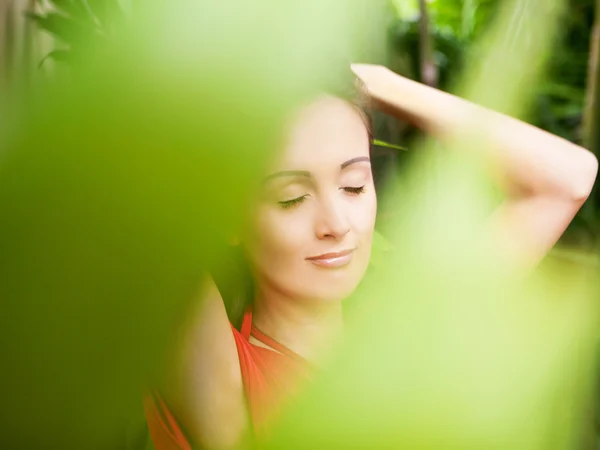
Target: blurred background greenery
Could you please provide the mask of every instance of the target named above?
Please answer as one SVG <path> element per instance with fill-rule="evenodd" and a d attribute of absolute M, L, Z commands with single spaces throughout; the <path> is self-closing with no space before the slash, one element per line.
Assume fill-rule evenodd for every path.
<path fill-rule="evenodd" d="M 0 93 L 9 100 L 12 95 L 34 96 L 39 87 L 52 84 L 53 75 L 60 73 L 77 79 L 78 69 L 98 57 L 103 47 L 97 43 L 116 41 L 128 17 L 134 19 L 140 0 L 1 0 L 0 5 Z M 387 2 L 381 19 L 385 22 L 379 60 L 397 72 L 444 90 L 453 89 L 468 61 L 476 60 L 480 51 L 486 50 L 477 44 L 502 7 L 502 0 L 396 0 Z M 585 146 L 599 155 L 598 122 L 598 57 L 600 50 L 600 0 L 568 0 L 568 14 L 563 16 L 549 62 L 549 69 L 535 86 L 535 92 L 531 93 L 533 103 L 523 119 L 564 138 Z M 600 228 L 600 196 L 594 194 L 563 238 L 564 245 L 586 250 L 596 250 Z M 414 154 L 378 146 L 374 148 L 374 167 L 380 186 L 399 179 Z M 410 148 L 416 146 L 422 137 L 419 131 L 408 125 L 378 114 L 374 122 L 374 133 L 377 139 Z M 174 235 L 153 249 L 156 260 L 148 259 L 140 272 L 150 277 L 164 269 L 159 263 L 160 255 L 174 257 L 171 250 L 182 244 L 177 238 L 193 232 L 193 227 L 177 228 L 181 225 L 168 222 L 161 224 Z M 150 286 L 144 291 L 129 287 L 131 293 L 149 295 L 159 313 L 174 323 L 180 312 L 161 306 L 161 301 L 186 289 L 175 282 L 160 292 Z M 123 358 L 138 345 L 150 342 L 160 347 L 159 342 L 165 339 L 167 330 L 156 331 L 158 319 L 149 314 L 129 348 L 121 349 Z M 61 143 L 64 122 L 53 123 L 36 123 L 35 127 L 41 134 L 28 143 L 31 148 L 41 148 L 47 142 Z M 151 205 L 141 205 L 134 223 L 139 224 L 143 217 L 165 219 L 160 213 L 153 215 L 160 208 L 185 210 L 187 203 L 174 206 L 166 195 Z M 207 244 L 193 241 L 194 245 L 181 251 L 187 256 L 180 267 L 172 267 L 174 281 L 178 270 L 191 274 L 197 263 L 192 251 Z M 223 119 L 207 142 L 219 147 L 221 137 L 229 134 L 234 122 L 226 114 L 211 117 Z M 506 39 L 523 31 L 520 4 L 524 8 L 529 0 L 518 0 Z M 595 434 L 595 408 L 591 407 L 586 445 L 586 450 L 598 446 Z M 87 395 L 90 386 L 67 378 L 59 388 L 74 388 L 70 395 Z M 135 386 L 115 377 L 118 388 L 113 394 L 116 399 L 121 394 L 133 403 L 137 393 L 122 394 Z M 184 156 L 177 162 L 177 170 L 207 164 L 205 160 Z M 116 324 L 126 327 L 126 318 L 136 315 L 140 305 L 135 303 L 121 311 Z M 86 101 L 84 88 L 79 87 L 80 98 L 70 99 L 75 108 L 65 118 L 72 121 L 77 119 L 76 107 Z M 101 142 L 104 137 L 91 120 L 88 128 L 81 129 L 82 136 L 94 136 Z M 122 360 L 120 366 L 123 372 L 139 374 L 136 362 Z M 127 123 L 127 118 L 116 115 L 104 124 L 118 129 Z M 152 168 L 160 167 L 160 157 L 150 161 L 141 176 L 152 178 Z M 379 219 L 382 224 L 392 220 L 393 214 L 384 203 Z M 143 237 L 154 243 L 161 232 L 160 223 Z M 39 415 L 50 414 L 54 399 L 45 403 L 42 398 Z M 48 313 L 71 313 L 71 303 L 64 301 L 64 310 L 48 308 Z M 95 312 L 105 319 L 115 313 L 108 306 Z M 90 117 L 96 121 L 108 106 L 99 101 L 97 114 Z M 65 341 L 48 342 L 52 352 L 58 352 Z M 101 389 L 89 399 L 89 406 L 99 401 L 104 393 Z M 94 183 L 87 180 L 76 180 L 93 193 Z M 241 47 L 245 37 L 230 36 L 232 43 Z M 91 429 L 80 429 L 77 435 L 81 440 L 91 433 Z M 101 163 L 111 173 L 109 152 Z M 33 169 L 29 174 L 33 186 L 39 173 Z M 182 120 L 176 128 L 184 134 L 187 121 Z M 0 114 L 13 114 L 6 102 Z M 54 267 L 55 276 L 66 270 L 59 264 Z M 201 199 L 202 186 L 191 183 Z M 123 262 L 111 270 L 129 270 Z M 88 250 L 104 257 L 101 247 Z M 146 144 L 159 146 L 150 134 Z M 134 107 L 146 114 L 145 102 Z M 126 86 L 138 88 L 134 76 Z M 107 415 L 98 414 L 97 420 L 111 421 Z M 23 169 L 27 162 L 26 158 L 14 167 Z M 148 364 L 143 351 L 139 357 L 141 363 Z M 220 220 L 230 220 L 225 212 L 220 212 Z M 221 161 L 217 165 L 224 174 L 226 165 Z M 199 207 L 198 224 L 206 204 Z M 66 357 L 67 364 L 74 364 L 79 360 Z M 120 105 L 109 105 L 112 114 Z M 132 261 L 136 261 L 140 254 L 131 254 Z M 98 223 L 99 230 L 106 229 L 106 224 Z M 144 248 L 145 242 L 140 237 L 139 248 Z M 50 251 L 62 250 L 59 243 Z M 112 89 L 105 86 L 94 87 L 101 90 Z M 40 381 L 45 371 L 32 381 Z M 78 412 L 68 411 L 71 419 Z M 47 110 L 37 118 L 49 116 Z M 92 364 L 88 373 L 98 369 Z M 128 414 L 123 411 L 115 421 Z M 175 182 L 175 178 L 166 177 L 166 181 Z M 43 395 L 45 390 L 31 391 Z M 115 442 L 122 436 L 112 436 Z M 75 443 L 74 448 L 86 447 Z M 219 206 L 235 208 L 231 204 Z M 213 226 L 220 226 L 216 218 Z"/>

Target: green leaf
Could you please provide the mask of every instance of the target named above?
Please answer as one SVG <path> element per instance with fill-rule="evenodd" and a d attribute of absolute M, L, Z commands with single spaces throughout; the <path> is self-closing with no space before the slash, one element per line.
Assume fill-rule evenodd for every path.
<path fill-rule="evenodd" d="M 562 99 L 581 103 L 584 97 L 584 93 L 582 88 L 558 82 L 548 82 L 540 85 L 538 89 L 539 89 L 540 94 L 548 95 Z"/>
<path fill-rule="evenodd" d="M 73 0 L 51 0 L 51 3 L 55 6 L 57 10 L 61 11 L 75 18 L 89 20 L 90 16 L 85 9 L 81 3 Z"/>
<path fill-rule="evenodd" d="M 26 16 L 33 20 L 37 24 L 39 28 L 54 36 L 58 39 L 69 44 L 76 44 L 96 33 L 95 27 L 88 24 L 84 25 L 76 20 L 64 15 L 60 13 L 49 13 L 45 15 L 41 15 L 33 13 L 26 13 Z"/>
<path fill-rule="evenodd" d="M 370 263 L 371 267 L 380 267 L 385 265 L 388 259 L 386 253 L 391 250 L 391 246 L 387 239 L 378 231 L 374 231 L 372 241 L 372 247 Z"/>
<path fill-rule="evenodd" d="M 373 145 L 381 147 L 389 148 L 399 150 L 406 151 L 407 149 L 406 148 L 379 140 L 374 139 L 371 141 Z"/>
<path fill-rule="evenodd" d="M 57 62 L 64 63 L 72 63 L 72 52 L 65 50 L 54 50 L 46 55 L 40 62 L 37 67 L 40 69 L 47 60 L 51 59 Z"/>
<path fill-rule="evenodd" d="M 123 11 L 121 8 L 118 0 L 86 0 L 89 7 L 93 13 L 98 19 L 104 28 L 112 29 L 115 24 L 122 23 L 125 16 Z"/>
<path fill-rule="evenodd" d="M 69 43 L 73 42 L 76 37 L 76 33 L 73 32 L 73 28 L 74 24 L 72 20 L 62 14 L 56 13 L 50 13 L 46 15 L 41 15 L 33 13 L 26 13 L 26 16 L 35 22 L 39 28 L 46 32 L 63 41 Z"/>

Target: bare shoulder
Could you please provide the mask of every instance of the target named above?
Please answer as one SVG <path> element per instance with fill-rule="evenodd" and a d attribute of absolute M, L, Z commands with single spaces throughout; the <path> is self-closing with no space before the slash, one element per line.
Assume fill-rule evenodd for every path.
<path fill-rule="evenodd" d="M 234 337 L 221 296 L 213 280 L 207 277 L 202 284 L 196 301 L 181 331 L 172 365 L 168 369 L 161 391 L 174 414 L 193 443 L 202 447 L 223 447 L 234 445 L 242 439 L 246 432 L 248 423 L 239 360 Z"/>

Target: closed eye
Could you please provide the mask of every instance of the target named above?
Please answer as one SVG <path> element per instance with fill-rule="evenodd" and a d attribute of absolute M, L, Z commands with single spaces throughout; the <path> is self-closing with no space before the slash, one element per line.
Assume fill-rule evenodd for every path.
<path fill-rule="evenodd" d="M 286 209 L 291 208 L 300 204 L 309 196 L 307 195 L 309 194 L 289 200 L 285 201 L 279 201 L 278 203 L 282 208 Z"/>
<path fill-rule="evenodd" d="M 346 192 L 350 194 L 357 195 L 364 193 L 365 189 L 365 185 L 358 187 L 343 187 L 342 189 Z"/>

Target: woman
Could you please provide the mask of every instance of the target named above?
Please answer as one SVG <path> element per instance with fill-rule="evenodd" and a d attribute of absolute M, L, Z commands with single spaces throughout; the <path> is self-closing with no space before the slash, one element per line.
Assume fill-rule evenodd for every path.
<path fill-rule="evenodd" d="M 159 389 L 146 399 L 146 415 L 156 449 L 187 449 L 192 447 L 226 448 L 235 446 L 249 435 L 261 436 L 270 418 L 292 394 L 300 381 L 310 377 L 326 342 L 330 342 L 343 331 L 342 300 L 353 292 L 365 273 L 369 260 L 376 213 L 376 199 L 369 158 L 369 134 L 363 115 L 355 106 L 337 97 L 323 96 L 301 110 L 293 123 L 286 145 L 263 182 L 263 186 L 241 243 L 253 273 L 255 288 L 254 306 L 239 331 L 230 325 L 219 291 L 210 283 L 182 339 L 181 352 Z M 589 151 L 526 124 L 401 77 L 381 66 L 353 65 L 353 70 L 376 105 L 444 140 L 452 140 L 477 130 L 482 150 L 499 170 L 508 198 L 490 218 L 491 238 L 520 266 L 527 269 L 537 264 L 557 241 L 589 195 L 597 173 L 597 160 Z"/>

